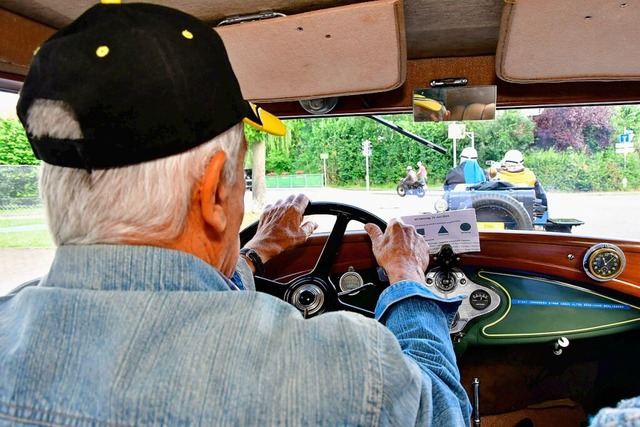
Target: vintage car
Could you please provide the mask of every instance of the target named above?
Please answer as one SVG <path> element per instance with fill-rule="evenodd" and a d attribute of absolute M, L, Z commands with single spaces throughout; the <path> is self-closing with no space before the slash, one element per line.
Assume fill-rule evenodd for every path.
<path fill-rule="evenodd" d="M 488 119 L 508 109 L 571 106 L 631 105 L 640 101 L 639 32 L 640 6 L 637 2 L 590 0 L 469 0 L 465 1 L 403 0 L 356 1 L 352 0 L 262 0 L 258 1 L 152 0 L 199 16 L 221 33 L 246 97 L 285 119 L 413 114 L 415 89 L 495 86 L 495 101 L 472 102 L 450 109 L 436 119 Z M 473 423 L 500 426 L 529 425 L 585 426 L 589 416 L 621 399 L 640 395 L 637 358 L 640 353 L 640 234 L 637 217 L 639 193 L 623 188 L 612 194 L 574 193 L 570 199 L 574 211 L 558 215 L 585 220 L 571 234 L 530 230 L 479 230 L 479 251 L 459 252 L 446 243 L 435 249 L 425 278 L 434 292 L 447 296 L 466 295 L 451 330 L 463 383 L 475 407 Z M 268 262 L 264 277 L 257 277 L 259 290 L 288 301 L 309 317 L 333 310 L 350 310 L 370 317 L 378 295 L 389 283 L 375 261 L 366 232 L 347 224 L 373 222 L 383 227 L 398 212 L 391 209 L 369 212 L 366 204 L 356 206 L 351 202 L 317 200 L 306 214 L 334 216 L 333 226 L 317 232 L 305 244 Z M 80 15 L 95 0 L 0 0 L 0 90 L 17 93 L 28 70 L 33 52 L 48 36 Z M 426 199 L 395 197 L 404 203 L 421 202 L 415 213 L 433 212 Z M 259 184 L 265 169 L 253 165 L 253 192 Z M 240 232 L 244 242 L 255 232 L 255 225 Z M 425 109 L 435 112 L 439 106 L 427 100 Z M 342 145 L 352 143 L 358 151 L 361 141 L 341 141 Z M 628 151 L 628 156 L 638 156 L 637 147 Z M 570 198 L 559 193 L 556 201 Z"/>
<path fill-rule="evenodd" d="M 584 222 L 574 218 L 558 218 L 550 217 L 549 208 L 536 196 L 534 187 L 526 186 L 520 186 L 507 182 L 490 180 L 484 183 L 471 185 L 460 184 L 453 189 L 444 191 L 443 199 L 444 209 L 457 210 L 471 208 L 475 210 L 478 223 L 481 228 L 489 229 L 528 230 L 536 229 L 557 232 L 571 232 L 573 227 L 584 224 Z"/>

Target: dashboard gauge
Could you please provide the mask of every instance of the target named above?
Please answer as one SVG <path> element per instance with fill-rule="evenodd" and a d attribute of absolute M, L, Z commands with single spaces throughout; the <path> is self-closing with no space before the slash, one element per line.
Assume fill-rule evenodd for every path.
<path fill-rule="evenodd" d="M 487 308 L 491 303 L 491 297 L 489 293 L 485 290 L 479 289 L 472 292 L 469 298 L 470 305 L 477 310 L 483 310 Z"/>
<path fill-rule="evenodd" d="M 586 253 L 583 260 L 583 265 L 585 273 L 591 278 L 598 281 L 606 281 L 611 280 L 619 276 L 624 269 L 626 262 L 624 254 L 620 248 L 612 244 L 605 243 L 601 243 L 591 247 Z"/>
<path fill-rule="evenodd" d="M 353 267 L 349 267 L 347 272 L 342 275 L 339 280 L 339 285 L 340 289 L 344 292 L 353 290 L 363 286 L 364 282 L 363 278 L 356 272 Z"/>

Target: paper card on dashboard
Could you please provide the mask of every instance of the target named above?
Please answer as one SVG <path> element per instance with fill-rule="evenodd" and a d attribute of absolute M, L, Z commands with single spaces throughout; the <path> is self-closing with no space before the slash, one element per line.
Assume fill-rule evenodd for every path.
<path fill-rule="evenodd" d="M 438 253 L 443 244 L 450 244 L 456 253 L 475 252 L 480 251 L 480 246 L 478 229 L 476 217 L 474 208 L 438 213 L 414 215 L 401 217 L 402 221 L 407 224 L 414 226 L 419 234 L 423 235 L 425 239 L 430 245 L 430 253 Z"/>

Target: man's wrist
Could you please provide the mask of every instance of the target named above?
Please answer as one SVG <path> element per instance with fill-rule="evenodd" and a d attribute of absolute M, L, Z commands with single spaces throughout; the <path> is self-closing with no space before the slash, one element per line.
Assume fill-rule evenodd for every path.
<path fill-rule="evenodd" d="M 391 284 L 402 281 L 411 281 L 426 285 L 425 273 L 420 271 L 420 267 L 409 268 L 411 267 L 403 267 L 401 268 L 395 268 L 385 269 L 388 277 Z"/>
<path fill-rule="evenodd" d="M 254 249 L 248 248 L 243 248 L 240 250 L 240 254 L 247 259 L 253 264 L 254 270 L 254 275 L 260 276 L 264 276 L 265 271 L 264 266 L 262 259 L 258 253 Z"/>

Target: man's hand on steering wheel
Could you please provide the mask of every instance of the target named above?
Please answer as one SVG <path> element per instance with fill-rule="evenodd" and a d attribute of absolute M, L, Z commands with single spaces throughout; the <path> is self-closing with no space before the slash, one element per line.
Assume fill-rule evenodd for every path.
<path fill-rule="evenodd" d="M 314 221 L 307 221 L 303 223 L 304 213 L 310 201 L 306 195 L 300 194 L 296 196 L 292 195 L 283 201 L 279 199 L 275 204 L 266 206 L 260 217 L 256 233 L 243 247 L 255 250 L 260 257 L 263 263 L 285 251 L 304 243 L 318 226 Z"/>
<path fill-rule="evenodd" d="M 352 299 L 351 289 L 344 289 L 340 287 L 338 278 L 333 273 L 348 225 L 352 220 L 367 225 L 372 234 L 383 240 L 379 243 L 381 258 L 393 272 L 392 280 L 413 278 L 415 274 L 400 270 L 405 267 L 413 266 L 412 270 L 417 270 L 421 267 L 426 268 L 428 261 L 428 249 L 418 250 L 417 255 L 411 254 L 411 248 L 399 251 L 392 247 L 396 244 L 409 244 L 418 247 L 417 237 L 410 235 L 402 237 L 408 232 L 407 226 L 398 224 L 398 230 L 383 234 L 387 227 L 385 221 L 369 212 L 346 204 L 326 202 L 310 203 L 306 196 L 301 195 L 297 197 L 290 196 L 285 202 L 278 202 L 266 210 L 259 221 L 249 225 L 240 232 L 240 241 L 244 248 L 258 250 L 258 255 L 272 258 L 285 250 L 304 243 L 317 226 L 315 222 L 302 223 L 304 215 L 327 215 L 336 217 L 331 231 L 327 235 L 313 268 L 281 281 L 272 275 L 266 275 L 264 270 L 255 274 L 256 290 L 266 293 L 288 302 L 298 308 L 307 318 L 329 311 L 344 310 L 356 312 L 373 318 L 376 300 L 361 294 L 359 300 Z M 374 293 L 380 293 L 390 283 L 370 274 L 368 279 L 370 283 L 362 284 Z M 404 262 L 384 261 L 396 255 L 409 257 Z M 421 263 L 416 263 L 414 256 L 424 259 Z M 418 281 L 422 283 L 424 279 L 423 274 Z M 420 255 L 426 253 L 427 261 Z M 271 249 L 265 251 L 262 245 Z"/>
<path fill-rule="evenodd" d="M 404 280 L 411 280 L 426 285 L 425 274 L 429 261 L 429 246 L 424 237 L 417 233 L 414 227 L 403 223 L 393 218 L 388 224 L 384 234 L 377 225 L 370 223 L 364 226 L 371 239 L 373 252 L 378 264 L 385 269 L 391 284 Z"/>

